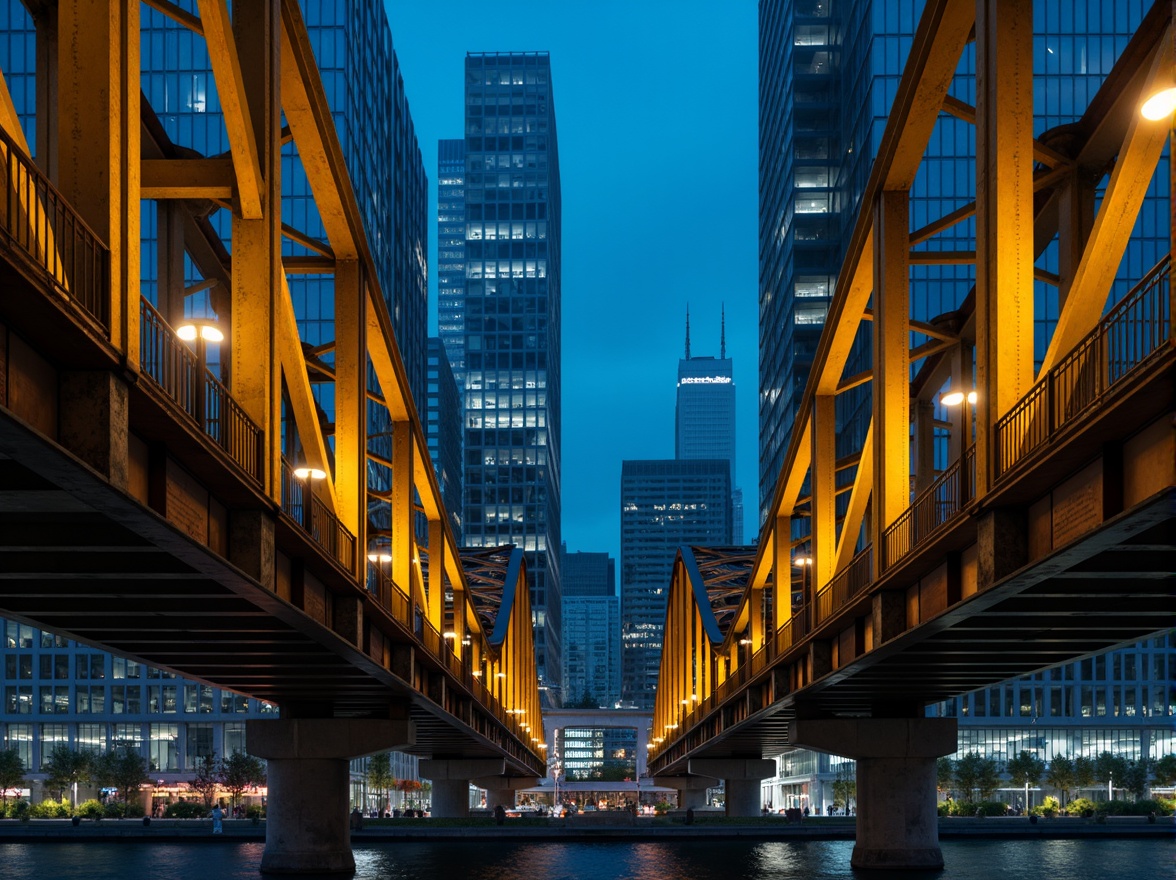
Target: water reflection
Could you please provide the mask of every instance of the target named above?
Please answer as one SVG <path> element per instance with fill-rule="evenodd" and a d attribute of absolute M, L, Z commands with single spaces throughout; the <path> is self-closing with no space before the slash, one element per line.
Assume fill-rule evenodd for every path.
<path fill-rule="evenodd" d="M 424 878 L 495 880 L 719 880 L 831 880 L 838 878 L 897 880 L 895 872 L 854 872 L 850 868 L 851 841 L 754 841 L 692 840 L 624 843 L 457 841 L 365 845 L 356 848 L 356 880 L 420 880 Z M 0 844 L 0 876 L 5 880 L 136 880 L 258 880 L 263 843 L 233 843 L 211 840 L 178 844 L 125 842 L 91 843 Z M 1045 877 L 1115 880 L 1127 874 L 1171 878 L 1176 842 L 1165 840 L 999 841 L 944 841 L 946 871 L 921 875 L 939 880 L 1040 880 Z"/>

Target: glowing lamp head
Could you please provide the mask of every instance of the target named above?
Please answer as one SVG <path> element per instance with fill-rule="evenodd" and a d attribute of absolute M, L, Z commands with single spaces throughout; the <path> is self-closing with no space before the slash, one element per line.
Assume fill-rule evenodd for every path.
<path fill-rule="evenodd" d="M 452 631 L 446 631 L 443 633 L 443 637 L 448 640 L 453 640 L 457 638 L 456 632 Z"/>
<path fill-rule="evenodd" d="M 302 466 L 294 469 L 293 474 L 296 479 L 315 481 L 324 479 L 326 476 L 326 472 L 318 468 L 306 466 Z"/>
<path fill-rule="evenodd" d="M 811 566 L 813 564 L 813 560 L 811 556 L 799 556 L 794 559 L 794 565 L 799 568 L 803 568 L 807 566 Z"/>
<path fill-rule="evenodd" d="M 977 400 L 977 393 L 973 390 L 966 393 L 961 390 L 953 390 L 941 394 L 940 401 L 944 406 L 952 407 L 961 405 L 965 400 L 970 404 L 975 404 Z"/>
<path fill-rule="evenodd" d="M 187 321 L 176 328 L 176 336 L 184 341 L 194 341 L 199 338 L 209 342 L 218 343 L 224 341 L 224 334 L 214 323 L 194 321 Z"/>
<path fill-rule="evenodd" d="M 1149 120 L 1156 121 L 1162 120 L 1171 115 L 1176 108 L 1176 88 L 1167 88 L 1153 95 L 1143 104 L 1140 111 L 1143 117 Z"/>

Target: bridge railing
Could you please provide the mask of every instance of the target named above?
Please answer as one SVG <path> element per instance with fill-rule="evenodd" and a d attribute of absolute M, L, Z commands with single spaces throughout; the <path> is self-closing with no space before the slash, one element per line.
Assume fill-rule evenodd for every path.
<path fill-rule="evenodd" d="M 283 457 L 281 465 L 282 492 L 281 497 L 282 509 L 322 548 L 324 552 L 350 573 L 357 574 L 355 538 L 341 522 L 309 488 L 305 482 L 296 478 L 290 462 Z"/>
<path fill-rule="evenodd" d="M 108 262 L 109 250 L 42 173 L 5 132 L 0 131 L 0 144 L 5 170 L 1 184 L 5 191 L 0 202 L 3 212 L 0 222 L 0 238 L 8 248 L 36 268 L 62 298 L 80 308 L 86 316 L 108 331 L 110 302 Z"/>
<path fill-rule="evenodd" d="M 912 504 L 883 533 L 883 553 L 879 562 L 880 572 L 885 570 L 896 563 L 958 515 L 973 495 L 975 482 L 975 445 L 965 451 L 963 459 L 954 462 L 925 490 L 917 496 Z"/>
<path fill-rule="evenodd" d="M 230 395 L 227 388 L 202 364 L 194 352 L 179 339 L 157 310 L 145 299 L 141 299 L 140 342 L 141 369 L 201 430 L 226 453 L 255 484 L 261 485 L 263 476 L 263 433 Z"/>
<path fill-rule="evenodd" d="M 1087 336 L 1023 397 L 1019 403 L 996 423 L 996 471 L 999 478 L 1048 442 L 1061 428 L 1085 414 L 1112 388 L 1139 367 L 1164 346 L 1170 335 L 1170 259 L 1168 255 L 1149 272 L 1098 324 Z"/>
<path fill-rule="evenodd" d="M 498 720 L 519 737 L 525 739 L 519 720 L 508 712 L 491 690 L 475 672 L 472 666 L 456 654 L 446 638 L 428 620 L 423 609 L 395 584 L 384 569 L 376 565 L 368 565 L 367 588 L 380 606 L 410 631 L 425 652 L 443 664 L 453 677 L 462 682 L 482 705 L 493 709 Z"/>
<path fill-rule="evenodd" d="M 874 578 L 873 569 L 873 546 L 868 546 L 856 555 L 846 567 L 839 571 L 829 583 L 816 594 L 815 602 L 816 623 L 820 623 L 832 616 L 835 611 L 845 605 L 854 597 L 867 588 Z"/>

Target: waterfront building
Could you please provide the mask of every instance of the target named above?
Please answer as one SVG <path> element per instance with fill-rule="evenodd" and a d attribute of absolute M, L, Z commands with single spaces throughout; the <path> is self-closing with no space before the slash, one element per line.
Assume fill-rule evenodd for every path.
<path fill-rule="evenodd" d="M 612 707 L 620 700 L 621 689 L 620 620 L 620 603 L 615 584 L 615 561 L 607 553 L 579 552 L 568 553 L 564 544 L 561 556 L 563 690 L 565 706 Z"/>
<path fill-rule="evenodd" d="M 653 706 L 660 663 L 667 595 L 674 558 L 680 545 L 729 546 L 732 536 L 730 466 L 727 460 L 698 459 L 694 460 L 627 460 L 622 463 L 621 492 L 621 605 L 622 627 L 622 702 L 627 706 L 650 711 Z"/>
<path fill-rule="evenodd" d="M 465 360 L 454 365 L 463 399 L 465 464 L 463 530 L 465 546 L 474 548 L 514 544 L 524 550 L 531 584 L 536 656 L 541 684 L 550 700 L 558 702 L 561 667 L 560 636 L 560 368 L 561 310 L 560 287 L 560 179 L 550 57 L 547 52 L 469 53 L 465 60 L 464 284 L 446 282 L 448 304 L 445 331 L 449 354 Z M 460 336 L 460 344 L 449 346 L 450 333 Z"/>
<path fill-rule="evenodd" d="M 430 337 L 428 342 L 427 381 L 424 415 L 428 447 L 441 492 L 442 498 L 456 542 L 461 543 L 462 485 L 462 457 L 461 399 L 443 342 L 439 337 Z"/>
<path fill-rule="evenodd" d="M 130 743 L 149 760 L 153 783 L 150 797 L 157 801 L 191 795 L 186 786 L 205 755 L 224 757 L 245 750 L 245 720 L 279 716 L 274 705 L 189 680 L 12 620 L 0 620 L 3 635 L 2 706 L 0 713 L 0 746 L 17 751 L 27 771 L 33 802 L 55 794 L 45 790 L 45 764 L 54 748 L 61 745 L 102 755 L 116 743 Z M 84 787 L 79 796 L 90 797 L 98 792 Z"/>
<path fill-rule="evenodd" d="M 929 717 L 956 717 L 958 724 L 958 748 L 954 759 L 973 751 L 1002 765 L 1025 750 L 1047 764 L 1059 755 L 1095 757 L 1105 751 L 1132 761 L 1157 758 L 1176 753 L 1176 695 L 1171 684 L 1176 680 L 1176 632 L 1099 654 L 981 690 L 928 707 Z M 820 814 L 834 804 L 834 783 L 838 777 L 853 778 L 853 762 L 841 757 L 797 749 L 777 756 L 777 776 L 763 781 L 763 801 L 774 809 L 809 807 Z M 998 791 L 997 797 L 1012 805 L 1024 799 L 1024 788 L 1005 781 Z M 1029 808 L 1040 803 L 1043 796 L 1059 794 L 1043 782 L 1030 788 Z M 1106 799 L 1107 783 L 1101 782 L 1079 792 L 1095 800 Z"/>

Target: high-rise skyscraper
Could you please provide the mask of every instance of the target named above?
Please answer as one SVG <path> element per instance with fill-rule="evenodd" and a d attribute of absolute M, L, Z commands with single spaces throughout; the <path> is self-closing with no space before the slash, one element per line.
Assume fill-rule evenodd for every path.
<path fill-rule="evenodd" d="M 659 670 L 667 596 L 676 549 L 685 544 L 719 546 L 731 544 L 732 530 L 730 467 L 725 459 L 697 459 L 693 460 L 628 460 L 623 462 L 621 484 L 622 700 L 644 710 L 653 708 Z"/>
<path fill-rule="evenodd" d="M 465 189 L 465 139 L 444 139 L 438 141 L 437 210 L 437 238 L 438 334 L 445 347 L 460 392 L 464 387 L 465 353 L 465 304 L 466 256 Z"/>
<path fill-rule="evenodd" d="M 687 311 L 685 357 L 679 360 L 676 393 L 675 422 L 675 458 L 680 460 L 719 459 L 729 461 L 731 485 L 736 487 L 735 426 L 736 397 L 732 360 L 726 356 L 725 316 L 721 317 L 719 357 L 692 355 L 689 312 Z M 732 507 L 733 517 L 732 543 L 739 544 L 743 542 L 742 491 L 733 487 Z"/>
<path fill-rule="evenodd" d="M 612 707 L 620 698 L 621 687 L 620 626 L 620 605 L 615 586 L 615 561 L 606 552 L 567 552 L 565 545 L 561 555 L 563 688 L 566 705 L 583 705 L 587 707 Z"/>
<path fill-rule="evenodd" d="M 761 0 L 759 7 L 759 71 L 760 447 L 759 506 L 761 522 L 772 496 L 846 248 L 923 5 L 921 0 Z M 1077 121 L 1151 3 L 1138 0 L 1040 0 L 1035 3 L 1034 56 L 1036 131 Z M 910 191 L 911 228 L 920 228 L 974 199 L 974 134 L 969 122 L 941 113 L 928 147 L 927 158 Z M 957 309 L 975 283 L 974 265 L 911 265 L 912 318 L 925 321 Z M 1145 208 L 1110 299 L 1118 300 L 1170 247 L 1166 210 Z M 869 387 L 864 385 L 837 396 L 839 443 L 857 450 L 870 418 Z M 1036 281 L 1039 359 L 1057 314 L 1057 290 Z M 975 104 L 974 44 L 966 48 L 951 94 L 968 105 Z M 976 224 L 969 219 L 937 235 L 936 244 L 944 250 L 972 251 Z M 846 373 L 867 369 L 870 339 L 860 332 Z M 1162 162 L 1147 198 L 1167 202 L 1167 164 Z M 1057 272 L 1057 243 L 1046 249 L 1038 266 Z"/>
<path fill-rule="evenodd" d="M 445 348 L 440 337 L 429 337 L 428 344 L 426 401 L 423 414 L 429 451 L 441 492 L 441 497 L 456 539 L 460 545 L 462 534 L 462 439 L 461 400 Z"/>
<path fill-rule="evenodd" d="M 446 334 L 460 335 L 460 344 L 450 348 L 450 357 L 465 357 L 455 368 L 463 397 L 465 465 L 464 544 L 472 548 L 514 544 L 525 550 L 531 584 L 537 661 L 541 679 L 551 696 L 557 695 L 560 675 L 560 280 L 560 180 L 550 59 L 546 52 L 468 54 L 465 61 L 464 279 L 445 284 L 459 322 L 446 318 Z"/>

